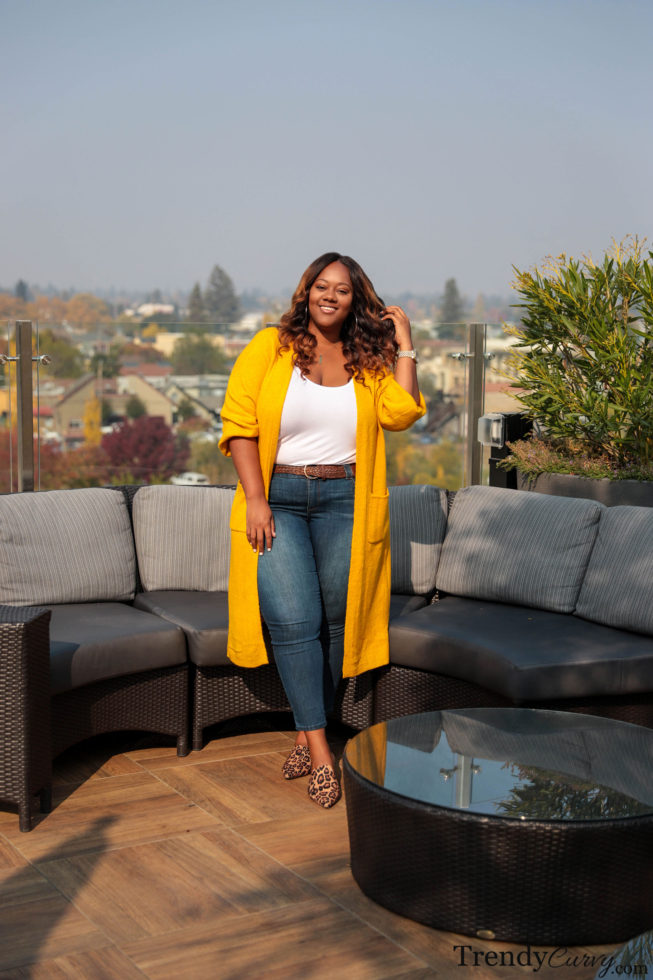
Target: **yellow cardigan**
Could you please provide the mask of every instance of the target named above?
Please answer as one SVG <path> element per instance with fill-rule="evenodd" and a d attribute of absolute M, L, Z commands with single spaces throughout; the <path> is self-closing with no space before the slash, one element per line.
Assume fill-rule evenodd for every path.
<path fill-rule="evenodd" d="M 390 594 L 390 548 L 384 429 L 405 430 L 426 412 L 422 395 L 419 404 L 389 374 L 379 380 L 367 375 L 354 381 L 357 409 L 355 498 L 350 570 L 348 585 L 343 676 L 353 676 L 388 662 L 388 625 Z M 282 411 L 293 368 L 293 350 L 280 351 L 278 329 L 272 326 L 259 332 L 238 357 L 231 374 L 222 412 L 223 431 L 219 446 L 224 455 L 230 455 L 229 440 L 234 437 L 256 437 L 265 489 L 267 495 L 276 455 Z M 243 487 L 238 483 L 230 520 L 231 536 L 228 657 L 239 666 L 256 667 L 268 662 L 258 605 L 257 558 L 246 538 L 246 503 Z"/>

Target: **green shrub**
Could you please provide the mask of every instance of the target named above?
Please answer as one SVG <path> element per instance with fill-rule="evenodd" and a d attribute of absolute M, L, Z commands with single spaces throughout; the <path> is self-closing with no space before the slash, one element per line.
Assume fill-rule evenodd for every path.
<path fill-rule="evenodd" d="M 644 253 L 644 244 L 630 237 L 607 252 L 600 265 L 587 258 L 576 260 L 562 255 L 527 273 L 516 268 L 514 286 L 520 298 L 521 325 L 507 329 L 517 339 L 508 371 L 516 397 L 536 423 L 545 444 L 569 465 L 568 472 L 579 472 L 578 461 L 584 459 L 585 471 L 597 466 L 602 475 L 643 477 L 634 474 L 648 474 L 653 464 L 653 252 Z"/>

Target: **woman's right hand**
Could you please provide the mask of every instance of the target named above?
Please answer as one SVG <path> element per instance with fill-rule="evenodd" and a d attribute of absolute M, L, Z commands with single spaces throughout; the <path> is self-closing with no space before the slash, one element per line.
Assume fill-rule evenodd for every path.
<path fill-rule="evenodd" d="M 246 510 L 246 536 L 254 551 L 263 554 L 265 547 L 270 552 L 275 534 L 275 527 L 274 518 L 267 500 L 264 496 L 259 498 L 247 499 Z"/>

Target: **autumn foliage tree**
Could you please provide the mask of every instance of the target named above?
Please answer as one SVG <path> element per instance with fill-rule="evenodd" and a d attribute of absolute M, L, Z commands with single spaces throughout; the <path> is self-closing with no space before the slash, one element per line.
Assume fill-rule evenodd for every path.
<path fill-rule="evenodd" d="M 181 335 L 175 344 L 170 359 L 174 373 L 179 375 L 220 373 L 225 371 L 227 366 L 227 360 L 222 350 L 214 345 L 209 336 L 201 334 L 189 334 Z"/>
<path fill-rule="evenodd" d="M 108 460 L 103 450 L 98 446 L 83 445 L 77 449 L 67 450 L 46 443 L 42 445 L 39 453 L 35 439 L 34 445 L 35 475 L 36 486 L 43 490 L 76 488 L 106 485 L 110 480 L 111 474 Z M 17 468 L 17 440 L 15 434 L 11 434 L 8 430 L 0 431 L 0 493 L 14 492 L 18 489 Z"/>
<path fill-rule="evenodd" d="M 78 327 L 90 328 L 101 322 L 107 322 L 110 318 L 109 308 L 105 302 L 92 294 L 88 293 L 80 293 L 73 296 L 67 303 L 66 315 L 69 322 Z"/>
<path fill-rule="evenodd" d="M 41 489 L 65 489 L 103 486 L 111 482 L 111 469 L 106 455 L 101 446 L 85 444 L 75 449 L 63 450 L 54 446 L 46 445 L 41 447 L 40 462 L 41 466 L 40 483 Z"/>
<path fill-rule="evenodd" d="M 113 478 L 122 478 L 127 482 L 136 482 L 168 479 L 174 474 L 184 469 L 188 461 L 190 452 L 188 441 L 182 437 L 177 438 L 171 429 L 162 418 L 144 415 L 138 418 L 126 421 L 112 432 L 103 437 L 102 448 L 106 454 L 114 471 Z"/>
<path fill-rule="evenodd" d="M 54 377 L 75 378 L 80 377 L 84 372 L 84 360 L 80 351 L 66 339 L 56 334 L 50 329 L 41 329 L 39 340 L 39 352 L 51 356 L 51 363 L 46 370 Z M 36 346 L 35 338 L 32 346 Z"/>

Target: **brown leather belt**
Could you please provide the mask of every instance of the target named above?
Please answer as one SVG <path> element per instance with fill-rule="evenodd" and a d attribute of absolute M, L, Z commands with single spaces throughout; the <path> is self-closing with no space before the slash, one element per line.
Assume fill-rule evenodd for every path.
<path fill-rule="evenodd" d="M 318 465 L 308 464 L 304 466 L 295 466 L 283 464 L 275 464 L 272 474 L 288 474 L 301 475 L 311 479 L 329 479 L 344 478 L 348 476 L 347 470 L 348 468 L 355 477 L 356 464 L 340 465 Z"/>

